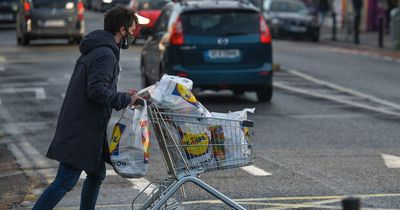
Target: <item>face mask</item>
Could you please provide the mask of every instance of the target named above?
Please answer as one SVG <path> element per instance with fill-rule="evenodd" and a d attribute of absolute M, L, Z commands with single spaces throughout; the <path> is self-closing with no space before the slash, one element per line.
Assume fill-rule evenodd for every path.
<path fill-rule="evenodd" d="M 127 32 L 127 29 L 126 31 L 126 35 L 122 38 L 121 43 L 121 48 L 124 49 L 128 49 L 131 44 L 133 43 L 134 39 L 133 35 L 131 35 L 131 34 Z"/>

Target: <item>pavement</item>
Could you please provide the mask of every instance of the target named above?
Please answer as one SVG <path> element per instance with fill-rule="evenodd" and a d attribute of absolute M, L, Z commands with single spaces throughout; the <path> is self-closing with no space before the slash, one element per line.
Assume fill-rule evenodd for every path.
<path fill-rule="evenodd" d="M 0 176 L 0 210 L 7 209 L 19 209 L 25 204 L 21 204 L 21 201 L 34 201 L 41 192 L 35 192 L 35 189 L 46 186 L 43 181 L 33 180 L 26 175 L 30 173 L 25 167 L 20 165 L 10 151 L 10 146 L 5 143 L 0 143 L 0 169 L 1 167 Z M 383 48 L 378 48 L 378 34 L 375 32 L 366 32 L 360 34 L 360 44 L 356 45 L 352 43 L 352 38 L 347 36 L 343 31 L 338 30 L 337 41 L 331 41 L 331 35 L 329 26 L 325 26 L 322 30 L 321 37 L 321 41 L 317 44 L 320 46 L 329 48 L 333 50 L 339 50 L 344 51 L 350 54 L 357 53 L 369 56 L 378 56 L 389 59 L 400 60 L 400 52 L 397 52 L 392 49 L 392 44 L 391 37 L 386 33 L 384 37 L 384 44 Z M 0 129 L 0 140 L 9 139 L 9 136 L 2 134 Z M 35 186 L 31 183 L 40 183 Z M 77 189 L 81 189 L 78 186 Z"/>
<path fill-rule="evenodd" d="M 336 34 L 336 40 L 332 40 L 332 32 L 331 20 L 327 19 L 325 24 L 321 30 L 320 40 L 320 44 L 337 47 L 350 50 L 354 50 L 373 53 L 382 57 L 386 57 L 396 59 L 400 59 L 400 51 L 395 51 L 394 48 L 393 38 L 391 36 L 388 31 L 385 31 L 383 37 L 383 46 L 379 48 L 379 33 L 376 31 L 360 32 L 359 41 L 361 42 L 358 44 L 354 44 L 353 39 L 353 35 L 346 33 L 345 29 L 338 28 Z"/>

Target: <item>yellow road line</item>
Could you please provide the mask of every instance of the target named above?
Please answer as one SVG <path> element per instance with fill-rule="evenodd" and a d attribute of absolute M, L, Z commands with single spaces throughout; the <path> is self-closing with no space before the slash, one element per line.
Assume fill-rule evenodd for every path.
<path fill-rule="evenodd" d="M 249 202 L 256 201 L 254 202 L 261 201 L 284 201 L 305 200 L 325 200 L 329 199 L 329 200 L 333 199 L 337 200 L 338 199 L 340 200 L 345 198 L 349 196 L 350 195 L 339 195 L 335 196 L 306 196 L 284 197 L 280 197 L 258 198 L 249 198 L 233 199 L 237 202 Z M 388 193 L 386 194 L 371 194 L 357 195 L 353 195 L 351 196 L 356 197 L 364 199 L 372 198 L 389 197 L 400 197 L 400 193 Z M 217 204 L 222 202 L 219 200 L 203 200 L 199 201 L 187 201 L 183 203 L 186 204 L 200 204 L 202 203 Z"/>

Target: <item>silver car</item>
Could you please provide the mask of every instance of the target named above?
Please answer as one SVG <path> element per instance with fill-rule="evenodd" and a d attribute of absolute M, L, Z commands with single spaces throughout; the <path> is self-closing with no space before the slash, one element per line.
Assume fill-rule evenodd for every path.
<path fill-rule="evenodd" d="M 0 23 L 14 23 L 16 20 L 16 14 L 18 7 L 18 0 L 0 0 Z"/>
<path fill-rule="evenodd" d="M 69 43 L 78 43 L 81 41 L 85 31 L 84 18 L 84 6 L 81 0 L 20 0 L 17 17 L 17 22 L 16 26 L 17 30 L 17 42 L 21 45 L 29 45 L 30 41 L 36 39 L 61 38 L 65 38 L 69 40 Z"/>

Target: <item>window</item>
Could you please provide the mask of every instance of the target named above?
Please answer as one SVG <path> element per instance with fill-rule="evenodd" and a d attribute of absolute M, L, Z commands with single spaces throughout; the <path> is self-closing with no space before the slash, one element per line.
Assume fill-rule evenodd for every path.
<path fill-rule="evenodd" d="M 303 3 L 299 2 L 278 1 L 275 1 L 271 3 L 271 5 L 270 10 L 274 12 L 280 12 L 299 13 L 308 13 L 308 9 L 307 8 Z"/>
<path fill-rule="evenodd" d="M 33 0 L 32 3 L 34 8 L 66 8 L 66 4 L 69 2 L 71 2 L 75 3 L 75 0 Z"/>
<path fill-rule="evenodd" d="M 161 0 L 140 0 L 139 3 L 138 10 L 161 10 L 168 2 L 169 1 Z"/>
<path fill-rule="evenodd" d="M 170 6 L 169 8 L 165 8 L 161 13 L 158 19 L 155 24 L 154 28 L 154 32 L 156 33 L 164 31 L 167 31 L 168 27 L 168 24 L 169 18 L 172 12 L 172 8 Z"/>
<path fill-rule="evenodd" d="M 196 35 L 212 35 L 221 36 L 250 34 L 255 33 L 259 33 L 259 15 L 257 12 L 240 10 L 234 11 L 228 10 L 226 11 L 204 11 L 184 14 L 181 18 L 182 19 L 183 29 L 185 34 Z"/>

